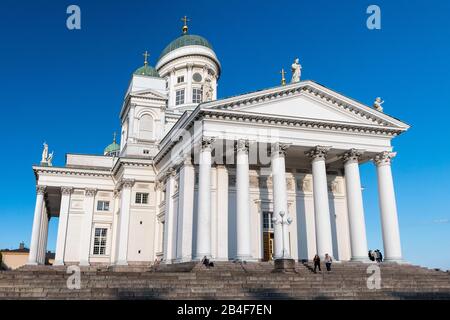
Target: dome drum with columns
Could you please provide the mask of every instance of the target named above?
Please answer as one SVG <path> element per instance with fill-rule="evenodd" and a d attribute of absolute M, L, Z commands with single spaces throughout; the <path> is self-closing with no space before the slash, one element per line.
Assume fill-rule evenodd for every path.
<path fill-rule="evenodd" d="M 200 260 L 205 256 L 215 260 L 267 261 L 284 259 L 311 260 L 316 253 L 323 257 L 327 253 L 337 260 L 367 261 L 368 246 L 359 165 L 371 162 L 377 178 L 380 207 L 381 229 L 377 231 L 383 239 L 385 260 L 398 262 L 403 260 L 391 162 L 395 155 L 392 144 L 394 138 L 410 128 L 407 124 L 382 112 L 380 98 L 370 107 L 312 81 L 301 80 L 301 66 L 297 58 L 291 66 L 293 80 L 287 85 L 285 68 L 281 70 L 281 85 L 228 98 L 217 98 L 217 82 L 221 73 L 220 63 L 209 42 L 200 36 L 189 35 L 186 16 L 181 35 L 163 50 L 154 68 L 148 61 L 149 53 L 144 53 L 144 65 L 133 72 L 119 116 L 121 125 L 120 144 L 114 140 L 101 155 L 67 154 L 65 166 L 50 166 L 43 163 L 33 166 L 37 188 L 29 260 L 30 265 L 42 264 L 46 250 L 49 219 L 58 218 L 55 265 L 149 265 L 157 259 L 166 264 Z M 46 148 L 42 159 L 47 159 Z"/>

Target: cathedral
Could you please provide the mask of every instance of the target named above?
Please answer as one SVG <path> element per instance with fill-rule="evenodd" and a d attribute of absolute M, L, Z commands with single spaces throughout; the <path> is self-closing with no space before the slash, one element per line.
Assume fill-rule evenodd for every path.
<path fill-rule="evenodd" d="M 54 265 L 149 265 L 156 261 L 169 264 L 200 260 L 206 257 L 214 261 L 266 261 L 279 259 L 310 260 L 317 254 L 323 257 L 326 253 L 339 261 L 368 261 L 368 248 L 359 165 L 370 162 L 377 174 L 381 225 L 385 261 L 402 262 L 402 255 L 391 162 L 394 156 L 392 139 L 409 129 L 408 125 L 383 112 L 381 99 L 377 98 L 373 106 L 368 106 L 310 80 L 301 80 L 301 67 L 297 58 L 292 65 L 292 78 L 287 81 L 283 69 L 281 85 L 222 99 L 217 99 L 217 87 L 221 72 L 221 64 L 209 41 L 198 35 L 190 34 L 185 17 L 182 34 L 166 46 L 154 67 L 148 64 L 146 52 L 143 66 L 132 74 L 119 115 L 121 126 L 119 137 L 100 154 L 67 153 L 64 167 L 54 166 L 46 143 L 40 164 L 33 166 L 36 182 L 36 199 L 28 265 L 45 264 L 49 219 L 58 218 L 57 240 Z"/>

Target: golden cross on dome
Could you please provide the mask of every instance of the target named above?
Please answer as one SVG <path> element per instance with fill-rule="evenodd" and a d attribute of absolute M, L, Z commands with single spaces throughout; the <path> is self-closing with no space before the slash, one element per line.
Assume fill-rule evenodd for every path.
<path fill-rule="evenodd" d="M 184 35 L 185 34 L 186 34 L 188 30 L 187 22 L 188 22 L 191 20 L 186 17 L 188 16 L 183 16 L 185 17 L 181 18 L 181 22 L 182 20 L 184 24 L 182 30 Z"/>
<path fill-rule="evenodd" d="M 281 85 L 285 86 L 283 85 L 286 85 L 286 81 L 285 76 L 286 73 L 283 67 L 280 72 L 281 76 L 282 74 Z"/>
<path fill-rule="evenodd" d="M 145 67 L 148 63 L 148 57 L 151 55 L 147 52 L 149 51 L 145 51 L 144 55 L 143 53 L 144 59 L 144 65 Z"/>
<path fill-rule="evenodd" d="M 113 135 L 113 142 L 116 142 L 116 132 L 114 132 Z"/>

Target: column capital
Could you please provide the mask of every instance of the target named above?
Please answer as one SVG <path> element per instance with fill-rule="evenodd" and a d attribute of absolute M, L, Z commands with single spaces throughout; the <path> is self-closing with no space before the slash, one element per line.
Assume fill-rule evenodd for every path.
<path fill-rule="evenodd" d="M 73 190 L 73 187 L 69 187 L 65 186 L 63 187 L 61 187 L 61 194 L 64 195 L 68 195 L 72 194 Z"/>
<path fill-rule="evenodd" d="M 172 178 L 175 177 L 177 172 L 176 172 L 175 168 L 172 167 L 168 169 L 167 172 L 167 176 L 168 178 Z"/>
<path fill-rule="evenodd" d="M 392 164 L 391 163 L 391 159 L 395 157 L 397 153 L 396 152 L 384 151 L 376 155 L 375 156 L 373 160 L 377 166 L 388 165 Z"/>
<path fill-rule="evenodd" d="M 38 195 L 44 195 L 46 190 L 47 186 L 39 185 L 36 186 L 36 191 Z"/>
<path fill-rule="evenodd" d="M 249 141 L 245 139 L 238 139 L 235 144 L 235 151 L 240 152 L 248 152 L 249 148 Z"/>
<path fill-rule="evenodd" d="M 97 191 L 97 189 L 91 188 L 86 188 L 85 191 L 85 196 L 88 197 L 94 197 L 96 195 Z"/>
<path fill-rule="evenodd" d="M 325 160 L 326 156 L 327 156 L 328 152 L 331 148 L 330 146 L 316 146 L 316 147 L 304 153 L 313 161 L 316 160 Z"/>
<path fill-rule="evenodd" d="M 201 145 L 202 150 L 207 150 L 211 151 L 212 147 L 213 142 L 214 144 L 215 138 L 213 137 L 202 137 L 201 144 Z"/>
<path fill-rule="evenodd" d="M 120 191 L 119 189 L 115 189 L 113 192 L 113 198 L 116 199 L 120 197 Z"/>
<path fill-rule="evenodd" d="M 364 152 L 363 150 L 359 150 L 352 148 L 343 154 L 341 157 L 343 159 L 344 163 L 344 164 L 352 162 L 354 162 L 358 163 L 361 156 L 362 156 Z"/>
<path fill-rule="evenodd" d="M 271 155 L 277 154 L 277 155 L 285 157 L 287 150 L 290 146 L 290 144 L 286 143 L 277 142 L 271 144 Z"/>
<path fill-rule="evenodd" d="M 164 189 L 164 183 L 160 181 L 155 181 L 155 190 L 159 190 L 160 191 Z"/>
<path fill-rule="evenodd" d="M 135 180 L 136 179 L 122 179 L 120 182 L 121 188 L 132 188 L 134 186 Z"/>
<path fill-rule="evenodd" d="M 181 159 L 180 164 L 181 164 L 185 166 L 192 166 L 192 156 L 190 152 L 185 153 L 181 151 L 179 156 Z"/>

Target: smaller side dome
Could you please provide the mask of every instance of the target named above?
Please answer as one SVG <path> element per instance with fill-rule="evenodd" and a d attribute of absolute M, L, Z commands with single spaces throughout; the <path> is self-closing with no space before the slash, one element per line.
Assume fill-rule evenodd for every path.
<path fill-rule="evenodd" d="M 143 66 L 139 68 L 132 74 L 137 75 L 152 77 L 161 78 L 156 70 L 156 69 L 148 64 L 148 59 L 149 55 L 148 51 L 145 51 L 144 55 L 143 53 L 144 59 L 144 66 Z"/>
<path fill-rule="evenodd" d="M 104 150 L 104 156 L 111 156 L 111 157 L 115 156 L 115 157 L 119 156 L 120 150 L 120 146 L 116 141 L 116 133 L 114 133 L 114 135 L 113 142 L 107 146 Z"/>
<path fill-rule="evenodd" d="M 132 74 L 137 75 L 152 77 L 161 78 L 156 70 L 156 69 L 151 66 L 147 65 L 143 65 L 145 66 L 139 68 Z"/>

